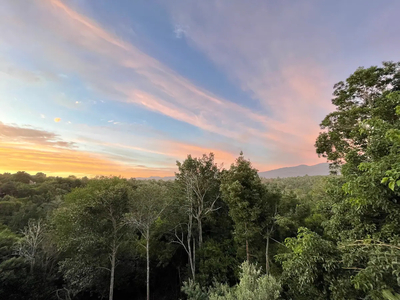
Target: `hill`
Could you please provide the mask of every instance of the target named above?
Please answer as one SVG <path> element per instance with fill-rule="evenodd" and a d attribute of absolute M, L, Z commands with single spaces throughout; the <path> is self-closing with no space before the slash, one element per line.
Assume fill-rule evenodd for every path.
<path fill-rule="evenodd" d="M 329 163 L 322 163 L 314 165 L 310 166 L 306 165 L 301 165 L 292 167 L 288 167 L 271 170 L 269 171 L 259 172 L 260 177 L 269 179 L 270 178 L 282 178 L 303 176 L 307 175 L 310 176 L 325 175 L 329 175 Z M 141 177 L 135 179 L 142 180 L 174 180 L 175 176 L 160 177 L 158 176 L 145 177 L 147 178 Z"/>
<path fill-rule="evenodd" d="M 259 172 L 260 177 L 267 178 L 278 178 L 295 177 L 308 175 L 309 176 L 325 175 L 329 175 L 329 163 L 321 163 L 314 165 L 310 166 L 306 165 L 302 165 L 291 167 L 287 167 L 263 172 Z"/>

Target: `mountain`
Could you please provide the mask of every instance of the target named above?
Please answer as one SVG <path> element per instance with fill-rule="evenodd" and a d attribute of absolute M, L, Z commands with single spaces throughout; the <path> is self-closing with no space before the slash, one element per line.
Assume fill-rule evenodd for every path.
<path fill-rule="evenodd" d="M 259 172 L 260 177 L 267 178 L 275 178 L 279 177 L 281 178 L 292 177 L 303 176 L 307 175 L 310 176 L 325 175 L 329 175 L 329 163 L 321 163 L 314 165 L 310 166 L 306 165 L 300 165 L 298 166 L 281 168 L 263 172 Z M 175 176 L 160 177 L 158 176 L 153 176 L 145 178 L 141 177 L 137 178 L 139 180 L 174 180 Z"/>
<path fill-rule="evenodd" d="M 314 165 L 310 166 L 306 165 L 302 165 L 291 167 L 287 167 L 263 172 L 259 172 L 260 177 L 267 178 L 274 178 L 281 177 L 279 178 L 293 177 L 302 176 L 309 175 L 307 176 L 325 175 L 329 175 L 329 163 L 321 163 Z"/>

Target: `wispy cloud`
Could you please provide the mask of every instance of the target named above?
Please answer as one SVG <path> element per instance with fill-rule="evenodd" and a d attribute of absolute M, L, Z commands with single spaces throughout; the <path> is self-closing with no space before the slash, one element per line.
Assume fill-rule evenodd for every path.
<path fill-rule="evenodd" d="M 51 175 L 59 175 L 64 176 L 72 174 L 80 176 L 86 176 L 109 175 L 129 177 L 166 176 L 172 174 L 174 170 L 167 168 L 151 168 L 141 165 L 133 166 L 115 162 L 100 155 L 77 150 L 63 149 L 55 152 L 50 149 L 39 148 L 35 149 L 12 145 L 10 145 L 0 142 L 0 159 L 2 163 L 0 167 L 0 172 L 14 172 L 22 170 L 30 172 L 44 172 Z"/>
<path fill-rule="evenodd" d="M 46 14 L 47 18 L 37 25 L 43 26 L 45 31 L 50 31 L 50 36 L 56 36 L 60 39 L 67 34 L 69 38 L 69 47 L 75 46 L 77 51 L 89 51 L 91 56 L 95 55 L 97 63 L 93 65 L 87 60 L 80 59 L 80 55 L 73 55 L 57 45 L 53 40 L 49 41 L 47 36 L 36 36 L 40 40 L 47 57 L 63 67 L 77 73 L 100 92 L 104 93 L 117 100 L 130 102 L 193 125 L 202 129 L 228 136 L 238 138 L 249 133 L 248 128 L 256 129 L 262 127 L 262 123 L 265 116 L 255 113 L 248 109 L 216 97 L 212 94 L 199 88 L 164 65 L 142 52 L 134 46 L 118 39 L 106 31 L 93 21 L 72 10 L 60 1 L 52 0 L 53 6 L 46 6 L 44 2 L 40 2 L 42 9 L 41 14 Z M 111 62 L 115 68 L 131 70 L 131 76 L 137 80 L 122 84 L 114 80 L 106 71 Z M 27 30 L 21 33 L 21 40 L 29 38 L 31 28 L 24 28 Z M 16 5 L 18 10 L 25 9 Z M 51 24 L 60 24 L 56 26 L 47 26 Z M 149 101 L 142 101 L 143 96 Z M 28 19 L 33 17 L 28 15 Z"/>
<path fill-rule="evenodd" d="M 22 127 L 0 123 L 0 159 L 3 163 L 0 168 L 0 172 L 24 170 L 31 172 L 46 172 L 50 174 L 61 175 L 73 174 L 94 176 L 99 175 L 121 175 L 127 177 L 165 176 L 173 175 L 176 160 L 182 160 L 189 154 L 200 156 L 205 153 L 214 152 L 218 162 L 233 162 L 235 155 L 226 151 L 198 146 L 175 141 L 158 139 L 152 141 L 152 145 L 145 147 L 105 142 L 98 140 L 87 138 L 72 142 L 63 140 L 59 135 L 48 131 L 27 127 Z M 86 149 L 89 144 L 91 151 L 79 149 L 83 144 Z M 154 158 L 149 160 L 149 155 Z M 97 151 L 92 150 L 97 147 Z"/>
<path fill-rule="evenodd" d="M 0 22 L 0 27 L 5 33 L 0 39 L 4 44 L 13 43 L 21 48 L 34 43 L 39 46 L 31 51 L 42 71 L 53 71 L 49 64 L 58 68 L 56 74 L 73 74 L 93 90 L 106 98 L 131 104 L 191 125 L 204 131 L 221 136 L 232 142 L 250 143 L 261 153 L 265 151 L 266 160 L 282 163 L 289 161 L 296 155 L 298 160 L 308 163 L 317 162 L 312 145 L 318 127 L 316 120 L 327 107 L 316 102 L 324 96 L 322 91 L 326 81 L 324 72 L 311 63 L 291 64 L 294 60 L 290 59 L 285 64 L 276 65 L 265 59 L 265 55 L 278 53 L 283 45 L 270 45 L 268 37 L 262 33 L 264 27 L 261 17 L 266 11 L 255 12 L 254 8 L 245 14 L 256 13 L 253 20 L 232 13 L 233 9 L 239 11 L 250 9 L 243 6 L 229 8 L 225 11 L 216 4 L 215 10 L 206 15 L 206 5 L 198 4 L 199 8 L 182 6 L 182 10 L 177 10 L 176 24 L 186 24 L 175 27 L 176 37 L 185 35 L 193 44 L 204 52 L 246 90 L 263 104 L 263 111 L 257 112 L 248 107 L 236 104 L 197 86 L 162 63 L 141 51 L 138 47 L 112 34 L 94 20 L 76 11 L 60 0 L 34 0 L 28 3 L 15 1 L 6 4 L 14 22 Z M 168 153 L 184 154 L 189 151 L 212 150 L 211 147 L 200 148 L 172 146 Z M 69 108 L 78 107 L 76 99 L 62 96 L 60 102 Z M 282 58 L 278 59 L 278 64 L 291 55 L 285 45 Z M 249 24 L 257 25 L 255 33 L 249 34 Z M 114 74 L 124 73 L 124 80 L 118 80 Z M 196 23 L 197 18 L 191 19 L 193 14 L 206 22 Z M 224 153 L 225 157 L 232 161 L 232 153 Z M 282 70 L 275 76 L 273 71 L 278 67 Z M 323 84 L 309 87 L 316 80 Z M 265 53 L 268 45 L 275 51 Z M 118 121 L 108 120 L 115 125 L 120 125 Z M 297 150 L 307 143 L 304 151 Z M 12 26 L 13 35 L 7 34 Z M 273 25 L 274 16 L 268 25 Z M 233 20 L 226 19 L 232 14 Z M 315 131 L 309 130 L 314 125 Z M 190 35 L 186 34 L 190 27 Z"/>
<path fill-rule="evenodd" d="M 189 30 L 188 26 L 183 25 L 179 24 L 176 24 L 174 30 L 175 37 L 179 39 L 186 35 L 188 32 L 188 28 Z"/>
<path fill-rule="evenodd" d="M 323 23 L 317 30 L 312 27 L 313 18 L 318 15 L 311 1 L 303 1 L 291 5 L 254 0 L 245 3 L 240 1 L 220 1 L 208 0 L 195 3 L 177 0 L 167 2 L 166 5 L 170 10 L 173 22 L 180 24 L 187 24 L 191 28 L 188 42 L 201 51 L 225 71 L 232 81 L 239 84 L 243 90 L 253 95 L 270 115 L 264 122 L 264 130 L 276 138 L 275 143 L 287 144 L 288 147 L 279 147 L 281 156 L 291 148 L 298 149 L 297 145 L 308 143 L 308 152 L 314 152 L 312 139 L 315 139 L 319 129 L 317 124 L 331 108 L 330 93 L 333 82 L 328 72 L 329 64 L 324 68 L 320 67 L 324 55 L 328 57 L 335 49 L 335 36 L 328 30 L 324 30 Z"/>
<path fill-rule="evenodd" d="M 63 141 L 61 137 L 55 133 L 43 130 L 27 127 L 21 127 L 14 125 L 5 124 L 0 121 L 0 141 L 5 142 L 11 143 L 11 142 L 20 144 L 31 145 L 48 146 L 66 148 L 71 148 L 75 147 L 75 143 Z"/>
<path fill-rule="evenodd" d="M 30 172 L 46 172 L 50 174 L 61 175 L 73 174 L 94 176 L 99 175 L 121 175 L 126 177 L 149 176 L 156 174 L 159 176 L 171 175 L 173 172 L 173 166 L 159 167 L 148 167 L 143 164 L 134 164 L 135 159 L 127 158 L 121 163 L 121 156 L 117 160 L 110 159 L 108 155 L 80 150 L 77 143 L 63 140 L 59 135 L 51 132 L 34 128 L 5 124 L 0 122 L 0 161 L 2 161 L 0 168 L 0 172 L 15 172 L 20 170 L 24 170 Z"/>

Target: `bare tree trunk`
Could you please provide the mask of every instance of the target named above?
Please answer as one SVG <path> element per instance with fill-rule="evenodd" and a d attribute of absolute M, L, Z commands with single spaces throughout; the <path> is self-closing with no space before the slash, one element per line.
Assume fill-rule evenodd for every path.
<path fill-rule="evenodd" d="M 202 223 L 201 218 L 198 219 L 198 223 L 199 239 L 199 250 L 202 246 L 203 241 L 202 228 Z"/>
<path fill-rule="evenodd" d="M 192 218 L 193 217 L 189 216 L 189 222 L 187 240 L 188 252 L 189 264 L 191 269 L 192 277 L 193 281 L 195 281 L 195 269 L 194 260 L 195 256 L 194 252 L 192 248 L 192 234 L 191 230 L 192 226 Z M 194 243 L 193 244 L 194 246 Z"/>
<path fill-rule="evenodd" d="M 249 246 L 247 236 L 247 223 L 245 223 L 246 239 L 246 250 L 247 262 L 250 263 L 250 259 Z"/>
<path fill-rule="evenodd" d="M 189 220 L 188 227 L 188 231 L 187 240 L 188 248 L 189 264 L 190 264 L 193 281 L 195 281 L 195 250 L 194 248 L 192 252 L 192 242 L 193 240 L 193 246 L 195 245 L 194 240 L 193 238 L 192 240 L 193 221 L 193 205 L 192 201 L 190 201 Z"/>
<path fill-rule="evenodd" d="M 195 281 L 195 277 L 196 263 L 196 246 L 194 238 L 193 241 L 193 259 L 192 257 L 193 263 L 193 271 L 192 269 L 193 277 L 193 281 Z"/>
<path fill-rule="evenodd" d="M 111 261 L 111 270 L 110 283 L 109 300 L 113 300 L 114 282 L 115 272 L 116 256 L 117 250 L 115 246 L 115 244 L 112 250 Z"/>
<path fill-rule="evenodd" d="M 268 276 L 270 268 L 269 261 L 269 241 L 270 239 L 268 234 L 267 238 L 266 249 L 266 273 Z"/>
<path fill-rule="evenodd" d="M 246 252 L 247 262 L 250 263 L 250 258 L 249 247 L 247 237 L 246 240 Z"/>
<path fill-rule="evenodd" d="M 149 232 L 149 228 L 147 228 L 147 234 L 146 247 L 147 265 L 147 282 L 146 280 L 147 288 L 147 300 L 150 300 L 150 264 L 149 259 L 150 261 L 149 254 L 149 236 L 150 238 Z"/>

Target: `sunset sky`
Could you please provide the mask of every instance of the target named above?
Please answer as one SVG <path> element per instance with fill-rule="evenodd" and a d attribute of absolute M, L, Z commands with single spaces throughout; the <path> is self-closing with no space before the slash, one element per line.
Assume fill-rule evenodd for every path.
<path fill-rule="evenodd" d="M 314 143 L 319 131 L 319 123 L 333 108 L 331 104 L 333 85 L 349 76 L 357 67 L 377 65 L 386 60 L 400 61 L 400 0 L 313 1 L 211 0 L 2 0 L 0 7 L 0 172 L 14 172 L 24 170 L 31 173 L 42 172 L 54 175 L 121 175 L 125 177 L 169 176 L 174 174 L 176 160 L 182 160 L 189 154 L 196 156 L 213 151 L 219 162 L 228 167 L 242 150 L 260 171 L 295 165 L 326 162 L 315 154 Z"/>

